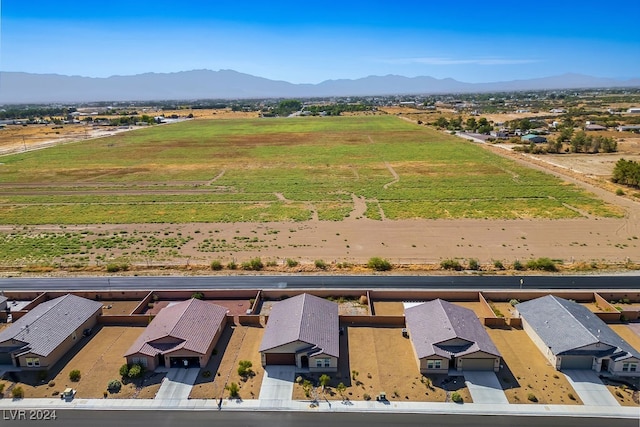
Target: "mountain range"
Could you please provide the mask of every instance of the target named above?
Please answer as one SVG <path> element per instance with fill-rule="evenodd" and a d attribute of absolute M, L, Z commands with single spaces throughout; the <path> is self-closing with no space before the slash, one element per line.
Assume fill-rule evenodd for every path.
<path fill-rule="evenodd" d="M 441 79 L 425 76 L 410 78 L 396 75 L 370 76 L 358 79 L 327 80 L 317 84 L 296 84 L 259 77 L 231 70 L 194 70 L 172 73 L 149 73 L 127 76 L 113 76 L 105 78 L 97 78 L 51 74 L 37 74 L 18 72 L 0 72 L 0 104 L 95 102 L 100 101 L 121 101 L 226 99 L 361 96 L 419 94 L 466 93 L 538 90 L 628 87 L 640 87 L 640 78 L 625 80 L 595 77 L 578 74 L 565 74 L 542 78 L 485 83 L 466 83 L 449 78 Z"/>

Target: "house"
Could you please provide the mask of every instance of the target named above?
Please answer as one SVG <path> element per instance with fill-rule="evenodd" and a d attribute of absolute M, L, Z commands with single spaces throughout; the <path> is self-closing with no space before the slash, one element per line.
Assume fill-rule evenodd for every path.
<path fill-rule="evenodd" d="M 7 302 L 8 298 L 3 295 L 0 295 L 0 311 L 3 311 L 7 309 Z"/>
<path fill-rule="evenodd" d="M 640 107 L 632 107 L 627 110 L 627 113 L 632 114 L 640 114 Z"/>
<path fill-rule="evenodd" d="M 176 366 L 198 366 L 203 367 L 208 363 L 214 348 L 226 325 L 226 318 L 227 308 L 197 299 L 192 299 L 170 305 L 160 311 L 124 355 L 128 364 L 138 364 L 149 370 L 154 370 L 159 366 L 171 367 Z"/>
<path fill-rule="evenodd" d="M 538 135 L 532 134 L 529 134 L 522 136 L 521 139 L 523 142 L 532 143 L 546 143 L 547 139 L 545 137 Z"/>
<path fill-rule="evenodd" d="M 590 123 L 588 124 L 586 124 L 584 128 L 585 131 L 606 131 L 607 129 L 607 127 L 601 125 Z"/>
<path fill-rule="evenodd" d="M 597 316 L 587 308 L 575 302 L 554 296 L 549 295 L 515 305 L 518 312 L 521 317 L 523 328 L 543 354 L 556 369 L 589 369 L 599 372 L 623 376 L 640 376 L 640 353 L 617 334 Z"/>
<path fill-rule="evenodd" d="M 312 372 L 336 372 L 338 367 L 339 349 L 339 325 L 338 304 L 309 294 L 301 294 L 274 304 L 271 310 L 260 347 L 262 365 L 294 365 L 300 369 L 308 369 Z"/>
<path fill-rule="evenodd" d="M 102 303 L 68 294 L 40 304 L 18 319 L 10 326 L 0 332 L 0 364 L 12 364 L 17 367 L 45 369 L 52 366 L 68 351 L 72 348 L 83 335 L 84 331 L 94 326 L 102 312 Z"/>
<path fill-rule="evenodd" d="M 501 129 L 496 131 L 494 130 L 490 131 L 490 136 L 495 138 L 498 139 L 508 139 L 510 138 L 510 134 L 508 130 L 504 129 Z"/>
<path fill-rule="evenodd" d="M 473 311 L 440 299 L 436 299 L 407 309 L 405 311 L 406 324 L 421 373 L 447 373 L 451 368 L 458 371 L 469 370 L 499 371 L 501 356 L 488 334 Z"/>
<path fill-rule="evenodd" d="M 640 125 L 622 125 L 617 127 L 617 130 L 620 132 L 628 131 L 633 132 L 640 132 Z"/>

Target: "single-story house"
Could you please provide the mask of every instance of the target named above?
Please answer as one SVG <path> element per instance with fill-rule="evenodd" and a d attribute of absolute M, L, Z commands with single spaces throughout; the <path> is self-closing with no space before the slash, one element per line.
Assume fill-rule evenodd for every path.
<path fill-rule="evenodd" d="M 176 366 L 196 366 L 203 367 L 208 363 L 214 348 L 226 325 L 227 308 L 197 299 L 191 299 L 164 307 L 153 319 L 124 355 L 128 364 L 138 364 L 149 370 L 154 370 L 159 366 L 171 367 Z"/>
<path fill-rule="evenodd" d="M 604 373 L 623 376 L 640 376 L 640 354 L 596 315 L 587 308 L 575 302 L 551 295 L 548 295 L 516 305 L 517 312 L 522 319 L 523 328 L 543 354 L 556 369 L 588 369 Z"/>
<path fill-rule="evenodd" d="M 621 132 L 626 131 L 640 131 L 640 125 L 622 125 L 617 127 L 617 130 Z"/>
<path fill-rule="evenodd" d="M 262 365 L 294 365 L 301 369 L 307 369 L 311 372 L 336 372 L 338 367 L 339 351 L 339 325 L 338 304 L 328 300 L 308 294 L 301 294 L 275 303 L 270 312 L 260 348 Z"/>
<path fill-rule="evenodd" d="M 533 134 L 526 134 L 528 135 L 524 135 L 521 137 L 521 141 L 529 143 L 546 143 L 548 139 L 544 137 L 539 135 Z"/>
<path fill-rule="evenodd" d="M 469 370 L 477 370 L 498 371 L 500 367 L 501 355 L 478 318 L 472 310 L 451 303 L 440 299 L 436 299 L 413 307 L 407 308 L 405 314 L 407 329 L 413 346 L 420 372 L 424 374 L 433 373 L 447 373 L 451 368 L 458 371 Z"/>
<path fill-rule="evenodd" d="M 606 131 L 607 129 L 607 127 L 601 125 L 595 124 L 586 124 L 584 128 L 585 131 Z"/>
<path fill-rule="evenodd" d="M 640 114 L 640 107 L 632 107 L 627 110 L 627 113 L 632 114 Z"/>
<path fill-rule="evenodd" d="M 72 348 L 83 335 L 84 331 L 94 326 L 102 312 L 102 303 L 68 294 L 40 304 L 18 319 L 10 326 L 0 332 L 0 364 L 12 364 L 17 367 L 41 369 L 51 367 L 68 351 Z"/>

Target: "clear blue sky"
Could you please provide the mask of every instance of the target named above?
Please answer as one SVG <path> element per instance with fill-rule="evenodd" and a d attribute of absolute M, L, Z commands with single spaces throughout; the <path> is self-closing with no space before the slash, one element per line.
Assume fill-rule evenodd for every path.
<path fill-rule="evenodd" d="M 301 83 L 317 83 L 324 80 L 394 74 L 411 77 L 422 75 L 472 82 L 483 82 L 548 76 L 571 72 L 618 78 L 640 77 L 640 0 L 624 0 L 612 3 L 589 1 L 444 1 L 440 0 L 292 1 L 111 0 L 99 2 L 0 0 L 0 70 L 102 77 L 150 72 L 173 72 L 197 69 L 230 69 L 272 79 Z"/>

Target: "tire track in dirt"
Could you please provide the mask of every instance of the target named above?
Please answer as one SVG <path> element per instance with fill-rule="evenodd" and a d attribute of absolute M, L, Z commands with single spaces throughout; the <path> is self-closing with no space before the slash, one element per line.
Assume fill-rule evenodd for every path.
<path fill-rule="evenodd" d="M 382 158 L 383 161 L 385 166 L 390 173 L 392 175 L 394 179 L 390 182 L 387 183 L 383 185 L 383 188 L 386 189 L 391 185 L 396 183 L 400 181 L 400 177 L 397 173 L 393 168 L 390 163 Z M 375 143 L 370 135 L 367 135 L 368 140 L 371 144 Z"/>
<path fill-rule="evenodd" d="M 212 185 L 214 182 L 223 177 L 226 171 L 224 168 L 220 173 L 209 181 L 208 181 L 206 185 Z"/>

